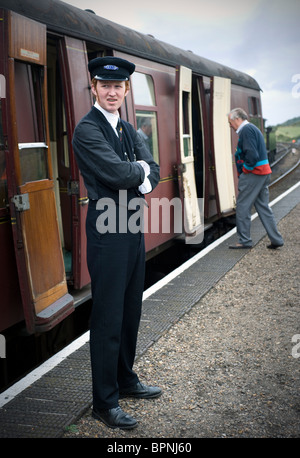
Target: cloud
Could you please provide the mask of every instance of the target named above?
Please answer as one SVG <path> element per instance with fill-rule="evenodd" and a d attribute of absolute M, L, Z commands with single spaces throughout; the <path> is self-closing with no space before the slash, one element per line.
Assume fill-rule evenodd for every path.
<path fill-rule="evenodd" d="M 99 15 L 143 33 L 152 34 L 158 39 L 212 60 L 254 76 L 263 90 L 264 114 L 274 125 L 282 120 L 283 116 L 294 117 L 297 110 L 300 116 L 300 99 L 290 99 L 292 75 L 300 73 L 300 37 L 299 30 L 300 4 L 299 0 L 251 0 L 251 2 L 236 2 L 236 0 L 213 0 L 209 2 L 202 0 L 175 0 L 166 3 L 159 0 L 153 0 L 147 5 L 135 0 L 129 0 L 125 3 L 120 0 L 114 0 L 113 5 L 97 0 L 71 0 L 67 2 L 82 9 L 91 8 Z"/>
<path fill-rule="evenodd" d="M 294 96 L 292 89 L 292 86 L 296 86 L 291 84 L 291 88 L 290 91 L 270 90 L 261 94 L 263 111 L 263 115 L 267 120 L 266 125 L 275 125 L 284 122 L 289 119 L 300 116 L 300 98 Z M 296 95 L 300 95 L 300 87 Z M 274 111 L 276 114 L 275 116 L 271 116 Z"/>

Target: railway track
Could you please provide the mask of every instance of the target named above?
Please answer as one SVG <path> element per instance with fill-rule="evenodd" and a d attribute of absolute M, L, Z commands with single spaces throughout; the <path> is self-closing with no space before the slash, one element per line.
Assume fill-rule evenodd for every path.
<path fill-rule="evenodd" d="M 300 152 L 299 148 L 297 148 L 292 144 L 285 144 L 287 145 L 280 144 L 280 145 L 276 154 L 277 158 L 271 165 L 273 174 L 272 173 L 272 177 L 274 177 L 274 172 L 276 177 L 272 179 L 271 185 L 274 185 L 281 180 L 291 173 L 299 166 L 300 162 Z"/>
<path fill-rule="evenodd" d="M 300 147 L 290 143 L 281 143 L 277 145 L 277 151 L 276 155 L 275 160 L 271 165 L 272 172 L 271 181 L 269 188 L 270 194 L 270 202 L 288 189 L 295 184 L 300 181 Z"/>

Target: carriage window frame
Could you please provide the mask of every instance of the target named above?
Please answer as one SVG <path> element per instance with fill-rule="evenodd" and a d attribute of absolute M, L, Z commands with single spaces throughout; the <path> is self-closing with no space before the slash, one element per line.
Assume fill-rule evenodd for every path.
<path fill-rule="evenodd" d="M 139 72 L 135 72 L 132 76 L 132 82 L 134 101 L 137 130 L 141 137 L 145 142 L 147 148 L 150 152 L 157 164 L 159 164 L 159 153 L 158 130 L 157 108 L 154 83 L 152 76 L 150 74 Z M 144 120 L 146 123 L 149 121 L 148 125 L 151 127 L 151 135 L 149 139 L 140 131 L 141 125 Z"/>
<path fill-rule="evenodd" d="M 48 169 L 47 162 L 47 153 L 48 147 L 45 143 L 41 142 L 36 142 L 32 143 L 18 143 L 19 152 L 19 156 L 21 172 L 21 183 L 24 184 L 30 182 L 38 181 L 46 179 L 49 179 Z"/>
<path fill-rule="evenodd" d="M 192 156 L 192 153 L 190 145 L 191 145 L 190 121 L 189 116 L 189 106 L 190 96 L 189 92 L 183 91 L 182 94 L 182 117 L 183 147 L 184 157 L 187 158 Z"/>
<path fill-rule="evenodd" d="M 156 106 L 156 99 L 155 95 L 154 84 L 152 76 L 149 74 L 138 72 L 134 72 L 132 76 L 131 76 L 133 84 L 133 89 L 135 104 L 142 106 Z"/>
<path fill-rule="evenodd" d="M 18 130 L 18 139 L 19 143 L 40 142 L 45 142 L 46 138 L 46 130 L 44 112 L 45 103 L 42 91 L 44 76 L 44 70 L 41 66 L 21 61 L 15 60 L 15 90 L 17 103 L 16 104 L 16 115 Z"/>
<path fill-rule="evenodd" d="M 137 131 L 140 136 L 157 164 L 159 164 L 158 136 L 157 121 L 157 114 L 155 111 L 147 110 L 140 110 L 136 109 L 135 112 L 136 113 Z M 146 132 L 144 135 L 140 130 L 144 121 L 151 127 L 151 135 L 147 139 Z"/>
<path fill-rule="evenodd" d="M 18 144 L 20 167 L 20 184 L 48 179 L 50 179 L 48 167 L 48 147 L 46 143 L 46 131 L 44 111 L 45 109 L 45 102 L 42 89 L 45 75 L 44 68 L 38 65 L 20 61 L 15 61 L 15 75 L 16 109 L 16 114 L 18 137 Z"/>
<path fill-rule="evenodd" d="M 259 99 L 257 97 L 253 97 L 251 96 L 249 97 L 248 98 L 248 104 L 249 114 L 250 116 L 259 117 L 261 116 L 260 109 Z"/>

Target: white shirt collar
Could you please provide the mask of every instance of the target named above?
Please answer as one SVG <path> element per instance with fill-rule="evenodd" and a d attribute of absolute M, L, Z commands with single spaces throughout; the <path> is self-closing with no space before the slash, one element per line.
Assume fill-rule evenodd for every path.
<path fill-rule="evenodd" d="M 106 118 L 107 120 L 111 125 L 115 131 L 118 136 L 116 129 L 119 118 L 119 115 L 114 114 L 107 111 L 100 106 L 97 101 L 96 101 L 94 105 L 98 110 L 102 112 L 102 113 Z"/>
<path fill-rule="evenodd" d="M 248 120 L 244 120 L 240 125 L 236 131 L 237 134 L 241 131 L 244 126 L 250 122 Z"/>

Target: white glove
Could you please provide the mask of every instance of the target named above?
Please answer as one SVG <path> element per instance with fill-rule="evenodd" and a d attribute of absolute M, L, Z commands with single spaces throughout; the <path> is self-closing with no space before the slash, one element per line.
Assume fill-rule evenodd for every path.
<path fill-rule="evenodd" d="M 145 177 L 147 177 L 150 173 L 150 167 L 148 163 L 147 163 L 143 160 L 138 160 L 137 162 L 142 166 L 145 172 Z"/>
<path fill-rule="evenodd" d="M 146 194 L 152 191 L 152 186 L 149 179 L 146 177 L 143 183 L 138 187 L 139 191 L 143 194 Z"/>

